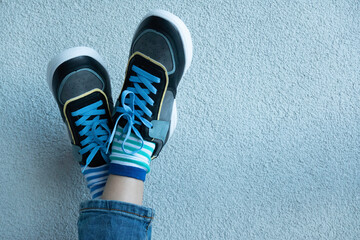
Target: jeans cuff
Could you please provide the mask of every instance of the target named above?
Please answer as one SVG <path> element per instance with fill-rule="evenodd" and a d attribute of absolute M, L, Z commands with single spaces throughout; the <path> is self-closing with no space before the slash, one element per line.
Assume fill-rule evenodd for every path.
<path fill-rule="evenodd" d="M 138 205 L 125 202 L 111 200 L 93 199 L 95 200 L 90 200 L 82 202 L 80 205 L 80 213 L 83 212 L 89 212 L 94 211 L 107 212 L 123 214 L 129 214 L 133 216 L 134 217 L 139 217 L 145 220 L 151 221 L 154 218 L 155 212 L 153 209 Z"/>

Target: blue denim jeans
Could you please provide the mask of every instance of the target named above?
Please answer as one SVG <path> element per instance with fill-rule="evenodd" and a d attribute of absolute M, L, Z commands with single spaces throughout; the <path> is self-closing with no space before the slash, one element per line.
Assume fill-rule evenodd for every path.
<path fill-rule="evenodd" d="M 154 211 L 155 210 L 138 205 L 118 201 L 102 200 L 92 200 L 81 203 L 80 208 L 80 214 L 78 222 L 78 229 L 79 239 L 93 240 L 108 239 L 106 240 L 119 239 L 133 240 L 144 239 L 151 239 L 151 225 L 154 215 Z"/>

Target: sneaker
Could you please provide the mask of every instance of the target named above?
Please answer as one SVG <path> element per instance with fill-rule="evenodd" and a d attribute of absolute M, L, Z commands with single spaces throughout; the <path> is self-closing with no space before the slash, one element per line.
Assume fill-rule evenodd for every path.
<path fill-rule="evenodd" d="M 95 50 L 85 47 L 76 47 L 64 51 L 52 59 L 48 65 L 47 72 L 47 80 L 50 88 L 59 107 L 61 116 L 67 127 L 74 153 L 74 157 L 80 164 L 83 172 L 88 181 L 90 190 L 95 187 L 99 188 L 99 181 L 106 181 L 108 169 L 107 163 L 109 159 L 106 149 L 111 131 L 112 120 L 111 115 L 113 108 L 113 104 L 111 94 L 111 88 L 108 74 L 104 66 L 104 62 L 100 56 Z"/>
<path fill-rule="evenodd" d="M 133 166 L 135 161 L 135 167 L 139 167 L 148 172 L 150 160 L 156 158 L 174 131 L 177 121 L 176 100 L 177 87 L 182 77 L 189 68 L 192 58 L 192 43 L 190 33 L 184 23 L 176 16 L 164 10 L 154 10 L 145 16 L 135 32 L 131 46 L 129 59 L 124 84 L 116 105 L 114 117 L 115 127 L 110 142 L 117 136 L 113 144 L 111 160 L 113 164 L 112 156 L 117 152 L 119 164 Z M 129 160 L 124 154 L 131 155 L 139 154 L 149 159 L 143 162 L 138 159 Z"/>

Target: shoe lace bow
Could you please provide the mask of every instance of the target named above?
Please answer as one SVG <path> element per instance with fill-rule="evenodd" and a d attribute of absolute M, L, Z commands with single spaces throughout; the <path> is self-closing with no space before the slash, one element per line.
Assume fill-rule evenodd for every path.
<path fill-rule="evenodd" d="M 111 143 L 114 139 L 117 125 L 122 118 L 126 119 L 127 123 L 123 129 L 122 135 L 125 134 L 125 137 L 122 143 L 122 149 L 125 153 L 130 154 L 135 154 L 143 148 L 144 144 L 144 140 L 140 133 L 137 129 L 135 125 L 139 125 L 144 124 L 148 128 L 152 128 L 152 123 L 145 118 L 144 114 L 149 117 L 152 117 L 152 112 L 147 106 L 148 103 L 152 107 L 154 104 L 154 100 L 148 95 L 152 93 L 156 95 L 157 89 L 151 84 L 156 83 L 160 83 L 160 78 L 156 77 L 140 68 L 134 65 L 130 68 L 137 74 L 129 77 L 129 81 L 132 82 L 134 87 L 129 87 L 121 93 L 121 106 L 117 106 L 115 110 L 120 114 L 115 123 L 114 128 L 109 140 L 109 144 L 107 150 L 108 151 Z M 141 147 L 135 150 L 130 152 L 125 149 L 125 143 L 129 137 L 132 131 L 140 139 L 141 143 Z M 140 84 L 144 84 L 145 88 L 141 88 Z M 142 100 L 138 97 L 141 96 Z"/>

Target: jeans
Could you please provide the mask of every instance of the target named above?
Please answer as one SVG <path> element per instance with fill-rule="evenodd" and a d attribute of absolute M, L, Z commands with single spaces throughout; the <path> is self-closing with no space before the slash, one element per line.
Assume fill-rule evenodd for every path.
<path fill-rule="evenodd" d="M 79 239 L 89 240 L 94 239 L 98 240 L 103 239 L 122 239 L 126 240 L 151 239 L 151 231 L 152 225 L 151 225 L 154 215 L 154 209 L 148 208 L 138 205 L 118 201 L 102 200 L 91 200 L 81 203 L 80 208 L 80 215 L 78 221 L 78 229 Z"/>

